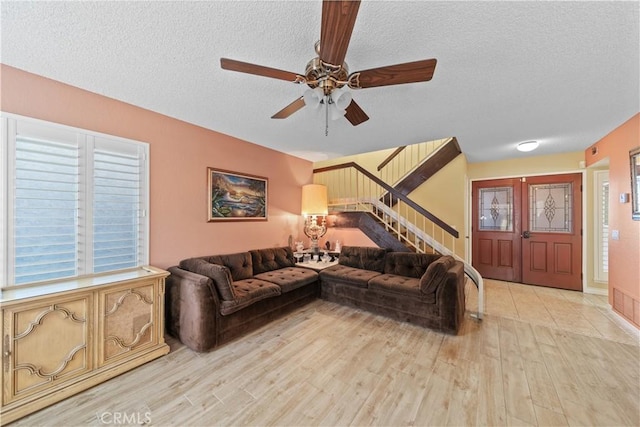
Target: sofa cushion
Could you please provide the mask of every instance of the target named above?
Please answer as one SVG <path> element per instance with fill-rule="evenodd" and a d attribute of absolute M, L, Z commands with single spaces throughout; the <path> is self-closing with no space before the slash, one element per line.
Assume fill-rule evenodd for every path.
<path fill-rule="evenodd" d="M 236 297 L 232 284 L 233 281 L 231 273 L 229 269 L 223 265 L 209 262 L 202 258 L 189 258 L 191 259 L 182 260 L 179 265 L 182 269 L 211 278 L 218 292 L 219 297 L 223 300 L 234 301 Z"/>
<path fill-rule="evenodd" d="M 318 280 L 318 273 L 310 269 L 294 267 L 286 267 L 255 275 L 254 278 L 274 283 L 281 288 L 282 293 L 285 293 Z"/>
<path fill-rule="evenodd" d="M 275 284 L 261 280 L 255 279 L 247 279 L 233 282 L 234 293 L 237 295 L 235 301 L 221 301 L 221 306 L 220 313 L 223 315 L 228 315 L 244 308 L 258 301 L 268 298 L 280 295 L 281 293 L 280 287 Z"/>
<path fill-rule="evenodd" d="M 433 293 L 426 295 L 421 292 L 420 285 L 420 279 L 411 277 L 391 274 L 382 274 L 371 279 L 368 284 L 370 290 L 375 291 L 383 291 L 406 296 L 410 298 L 414 298 L 426 303 L 435 303 L 435 293 Z"/>
<path fill-rule="evenodd" d="M 384 272 L 385 256 L 388 251 L 387 249 L 374 247 L 364 247 L 344 246 L 341 250 L 339 258 L 339 264 L 350 267 L 373 271 L 380 273 Z"/>
<path fill-rule="evenodd" d="M 339 264 L 320 271 L 320 276 L 326 279 L 343 283 L 347 283 L 354 286 L 365 288 L 367 288 L 369 280 L 382 274 L 378 272 L 357 268 L 355 268 Z"/>
<path fill-rule="evenodd" d="M 432 293 L 436 291 L 437 287 L 447 279 L 448 270 L 455 265 L 455 260 L 452 256 L 446 255 L 447 256 L 442 256 L 430 264 L 420 280 L 420 287 L 422 292 L 426 294 Z"/>
<path fill-rule="evenodd" d="M 295 266 L 295 262 L 291 248 L 287 247 L 278 247 L 276 248 L 272 248 L 256 250 L 251 250 L 250 252 L 252 260 L 253 272 L 254 276 L 263 273 L 287 267 L 291 267 Z"/>
<path fill-rule="evenodd" d="M 441 257 L 441 255 L 435 254 L 421 254 L 409 252 L 391 252 L 386 255 L 385 260 L 384 273 L 400 276 L 404 276 L 418 279 L 422 277 L 430 264 Z"/>
<path fill-rule="evenodd" d="M 230 270 L 233 280 L 235 281 L 247 279 L 253 277 L 252 259 L 249 252 L 241 252 L 232 254 L 216 255 L 202 258 L 209 262 L 226 266 Z"/>

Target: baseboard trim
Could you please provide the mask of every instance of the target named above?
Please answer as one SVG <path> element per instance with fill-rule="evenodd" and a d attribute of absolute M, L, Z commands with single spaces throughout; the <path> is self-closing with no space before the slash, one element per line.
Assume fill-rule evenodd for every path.
<path fill-rule="evenodd" d="M 608 289 L 604 289 L 600 288 L 585 286 L 583 293 L 588 294 L 598 295 L 607 296 L 609 295 Z"/>

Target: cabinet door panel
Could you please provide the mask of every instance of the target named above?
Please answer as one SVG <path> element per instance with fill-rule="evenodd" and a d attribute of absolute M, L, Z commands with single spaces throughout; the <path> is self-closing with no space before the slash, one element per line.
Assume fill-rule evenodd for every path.
<path fill-rule="evenodd" d="M 48 303 L 43 302 L 5 311 L 4 315 L 5 339 L 9 345 L 9 355 L 6 361 L 5 371 L 11 370 L 13 374 L 5 376 L 5 403 L 39 391 L 53 387 L 63 382 L 88 372 L 92 369 L 90 337 L 91 323 L 91 294 L 86 294 L 66 300 L 61 299 Z"/>
<path fill-rule="evenodd" d="M 155 332 L 157 321 L 156 306 L 157 292 L 155 283 L 146 283 L 130 288 L 123 288 L 102 292 L 100 298 L 100 308 L 104 316 L 102 320 L 101 337 L 102 348 L 100 352 L 101 356 L 100 361 L 101 365 L 120 358 L 155 344 L 158 338 Z"/>

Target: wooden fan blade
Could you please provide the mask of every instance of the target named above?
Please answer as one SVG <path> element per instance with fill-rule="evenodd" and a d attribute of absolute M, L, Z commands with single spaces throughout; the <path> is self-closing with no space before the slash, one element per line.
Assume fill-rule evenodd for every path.
<path fill-rule="evenodd" d="M 356 126 L 368 120 L 369 118 L 367 115 L 356 102 L 352 100 L 348 107 L 346 109 L 345 118 L 350 121 L 353 126 Z"/>
<path fill-rule="evenodd" d="M 343 64 L 359 8 L 360 0 L 354 1 L 347 0 L 341 1 L 323 0 L 322 15 L 320 42 L 320 50 L 319 57 L 323 62 L 338 66 Z"/>
<path fill-rule="evenodd" d="M 220 62 L 223 69 L 267 77 L 294 82 L 299 82 L 304 81 L 304 77 L 295 73 L 291 72 L 268 67 L 225 58 L 221 58 Z"/>
<path fill-rule="evenodd" d="M 281 119 L 289 117 L 289 116 L 305 106 L 304 98 L 300 96 L 300 98 L 294 101 L 290 104 L 275 114 L 270 118 L 274 119 Z"/>
<path fill-rule="evenodd" d="M 419 61 L 376 68 L 352 73 L 349 77 L 349 86 L 353 88 L 366 88 L 429 81 L 433 76 L 437 61 L 436 59 L 428 59 Z"/>

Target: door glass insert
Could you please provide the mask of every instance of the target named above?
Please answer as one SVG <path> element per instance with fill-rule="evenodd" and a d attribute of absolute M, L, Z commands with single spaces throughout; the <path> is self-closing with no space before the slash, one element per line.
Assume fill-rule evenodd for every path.
<path fill-rule="evenodd" d="M 554 183 L 548 184 L 529 185 L 529 202 L 530 210 L 529 229 L 536 232 L 561 233 L 572 233 L 572 183 Z"/>
<path fill-rule="evenodd" d="M 479 189 L 479 225 L 478 223 L 479 230 L 490 231 L 513 231 L 513 191 L 512 187 L 492 187 L 488 188 L 483 188 Z"/>

